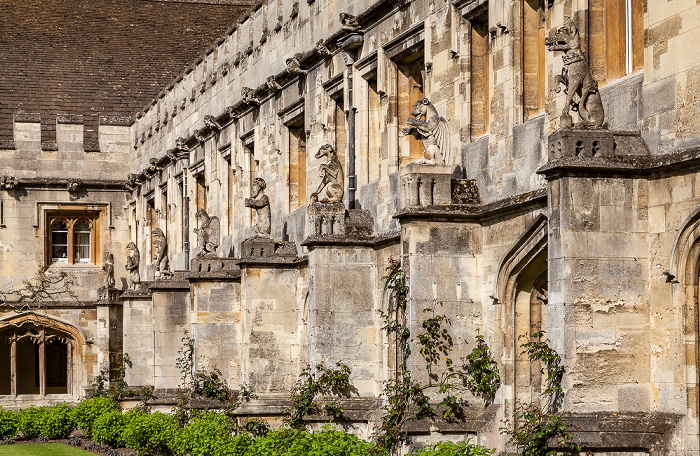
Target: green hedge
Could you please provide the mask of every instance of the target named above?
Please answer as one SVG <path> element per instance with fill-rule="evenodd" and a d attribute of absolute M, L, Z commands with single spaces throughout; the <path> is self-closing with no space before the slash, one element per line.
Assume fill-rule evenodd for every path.
<path fill-rule="evenodd" d="M 76 427 L 85 431 L 90 435 L 92 431 L 94 421 L 99 417 L 104 415 L 112 411 L 121 411 L 120 405 L 113 399 L 102 396 L 97 396 L 82 401 L 74 408 L 72 413 L 74 422 L 76 423 Z"/>
<path fill-rule="evenodd" d="M 360 439 L 355 435 L 326 426 L 321 431 L 309 432 L 304 429 L 281 428 L 257 437 L 237 425 L 225 414 L 212 411 L 201 413 L 195 416 L 183 427 L 179 427 L 173 416 L 158 412 L 150 413 L 139 408 L 123 413 L 118 403 L 109 398 L 97 397 L 82 401 L 73 410 L 68 404 L 62 403 L 49 407 L 33 407 L 17 412 L 0 409 L 0 438 L 18 436 L 25 438 L 34 438 L 45 435 L 52 439 L 67 438 L 75 427 L 91 432 L 92 437 L 97 443 L 114 447 L 128 447 L 141 456 L 187 455 L 192 456 L 365 456 L 371 453 L 372 443 Z M 428 448 L 415 452 L 410 456 L 492 456 L 495 451 L 466 442 L 455 443 L 440 442 Z"/>
<path fill-rule="evenodd" d="M 171 448 L 177 427 L 175 420 L 172 416 L 159 412 L 141 415 L 135 414 L 127 423 L 122 435 L 126 446 L 131 449 L 137 452 L 138 456 L 155 456 L 172 454 Z"/>
<path fill-rule="evenodd" d="M 51 439 L 67 439 L 74 428 L 74 423 L 70 406 L 66 403 L 60 403 L 50 407 L 41 407 L 39 417 L 39 424 L 40 434 L 48 436 Z"/>
<path fill-rule="evenodd" d="M 472 444 L 468 440 L 466 441 L 457 443 L 445 442 L 439 442 L 428 448 L 424 449 L 412 454 L 412 456 L 490 456 L 496 451 L 484 447 Z"/>
<path fill-rule="evenodd" d="M 0 439 L 7 437 L 13 437 L 17 433 L 18 427 L 18 415 L 16 412 L 8 410 L 4 410 L 0 406 Z"/>

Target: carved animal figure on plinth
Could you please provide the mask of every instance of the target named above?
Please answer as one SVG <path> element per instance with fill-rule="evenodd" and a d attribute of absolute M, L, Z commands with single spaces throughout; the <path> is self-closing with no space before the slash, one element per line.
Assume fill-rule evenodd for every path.
<path fill-rule="evenodd" d="M 106 275 L 105 280 L 105 288 L 112 288 L 115 286 L 114 267 L 114 258 L 112 253 L 106 253 L 106 261 L 102 268 Z"/>
<path fill-rule="evenodd" d="M 245 199 L 245 206 L 256 210 L 256 224 L 254 228 L 255 233 L 254 237 L 270 238 L 271 228 L 271 210 L 268 196 L 264 194 L 266 183 L 264 179 L 260 178 L 254 178 L 251 187 L 251 197 Z"/>
<path fill-rule="evenodd" d="M 602 127 L 604 120 L 604 110 L 598 88 L 598 83 L 593 78 L 591 70 L 586 58 L 580 47 L 580 39 L 578 30 L 575 23 L 571 22 L 566 26 L 559 28 L 554 35 L 545 39 L 545 44 L 549 51 L 564 51 L 564 67 L 561 74 L 555 76 L 556 93 L 561 91 L 560 84 L 564 86 L 564 91 L 566 95 L 566 102 L 560 120 L 560 128 L 569 128 L 574 124 L 569 113 L 571 109 L 578 111 L 581 120 L 575 127 Z"/>
<path fill-rule="evenodd" d="M 170 275 L 169 267 L 168 248 L 167 238 L 160 228 L 156 228 L 151 235 L 156 238 L 153 245 L 156 247 L 156 257 L 152 264 L 156 271 L 156 275 Z"/>
<path fill-rule="evenodd" d="M 446 120 L 439 115 L 435 107 L 427 98 L 423 98 L 415 103 L 414 108 L 411 112 L 411 117 L 406 120 L 409 127 L 405 127 L 401 132 L 405 135 L 412 135 L 417 139 L 421 140 L 425 149 L 423 157 L 415 160 L 415 163 L 432 165 L 439 164 L 450 164 L 450 151 L 449 128 Z"/>
<path fill-rule="evenodd" d="M 202 246 L 202 250 L 197 256 L 199 257 L 209 255 L 215 256 L 216 250 L 219 245 L 220 231 L 220 222 L 217 216 L 210 217 L 202 207 L 196 212 L 195 216 L 198 220 L 201 219 L 200 224 L 200 228 L 195 228 L 194 231 L 197 235 L 199 245 Z"/>
<path fill-rule="evenodd" d="M 321 202 L 341 202 L 344 194 L 344 174 L 342 166 L 332 145 L 326 144 L 319 149 L 315 156 L 316 159 L 320 159 L 325 156 L 328 157 L 328 162 L 320 165 L 320 176 L 322 180 L 317 189 L 310 197 L 312 203 L 319 202 L 319 196 L 325 188 L 326 196 Z"/>
<path fill-rule="evenodd" d="M 139 270 L 140 258 L 140 253 L 137 247 L 134 242 L 130 242 L 127 246 L 127 250 L 131 253 L 127 256 L 125 268 L 128 272 L 126 280 L 127 280 L 128 289 L 135 290 L 141 282 Z"/>

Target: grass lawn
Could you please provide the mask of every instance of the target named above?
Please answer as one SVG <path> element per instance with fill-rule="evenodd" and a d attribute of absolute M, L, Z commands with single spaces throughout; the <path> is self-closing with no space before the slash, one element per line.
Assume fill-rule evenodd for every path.
<path fill-rule="evenodd" d="M 46 443 L 44 444 L 24 444 L 4 445 L 0 446 L 0 456 L 87 456 L 89 455 L 94 456 L 94 453 L 89 452 L 59 443 Z"/>

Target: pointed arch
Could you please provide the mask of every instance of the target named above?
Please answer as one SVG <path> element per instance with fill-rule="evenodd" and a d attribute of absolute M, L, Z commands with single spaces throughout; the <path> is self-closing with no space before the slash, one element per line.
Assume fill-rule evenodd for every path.
<path fill-rule="evenodd" d="M 18 395 L 45 396 L 54 394 L 65 395 L 75 395 L 79 390 L 79 380 L 82 369 L 81 361 L 85 342 L 85 335 L 79 328 L 64 320 L 35 311 L 30 311 L 0 317 L 0 395 Z"/>
<path fill-rule="evenodd" d="M 689 438 L 697 439 L 700 434 L 700 424 L 698 420 L 700 416 L 700 384 L 698 380 L 700 376 L 700 346 L 698 345 L 700 316 L 698 306 L 700 302 L 700 205 L 684 220 L 676 234 L 669 258 L 669 269 L 665 273 L 670 284 L 673 303 L 679 317 L 678 326 L 681 330 L 680 339 L 682 344 L 677 353 L 680 363 L 684 368 L 687 414 L 690 419 L 686 431 Z"/>
<path fill-rule="evenodd" d="M 499 265 L 495 294 L 501 306 L 501 326 L 503 330 L 503 351 L 504 386 L 508 386 L 504 404 L 506 416 L 511 416 L 518 402 L 529 403 L 538 401 L 541 385 L 540 366 L 530 362 L 520 348 L 523 341 L 519 337 L 527 337 L 535 330 L 546 330 L 548 321 L 546 308 L 548 291 L 547 247 L 548 231 L 547 216 L 540 214 L 505 253 Z"/>

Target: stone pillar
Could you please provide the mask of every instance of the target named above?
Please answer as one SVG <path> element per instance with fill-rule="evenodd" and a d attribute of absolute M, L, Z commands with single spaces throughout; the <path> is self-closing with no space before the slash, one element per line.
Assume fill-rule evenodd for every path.
<path fill-rule="evenodd" d="M 275 241 L 267 238 L 248 238 L 241 245 L 242 257 L 240 261 L 241 273 L 241 378 L 261 399 L 278 398 L 288 398 L 301 370 L 309 362 L 306 353 L 306 323 L 308 319 L 305 299 L 308 285 L 307 271 L 303 266 L 304 261 L 296 256 L 296 248 L 293 243 Z"/>
<path fill-rule="evenodd" d="M 638 136 L 598 130 L 566 130 L 550 135 L 550 162 L 541 171 L 549 180 L 549 233 L 548 237 L 549 273 L 548 320 L 547 337 L 562 356 L 566 367 L 564 409 L 575 412 L 620 411 L 649 412 L 652 405 L 654 390 L 650 381 L 649 279 L 650 267 L 650 248 L 648 240 L 647 179 L 630 172 L 629 162 L 614 158 L 624 149 L 628 155 L 646 155 L 646 149 Z M 589 386 L 595 384 L 595 393 Z"/>
<path fill-rule="evenodd" d="M 126 370 L 126 380 L 129 385 L 134 386 L 154 385 L 154 360 L 155 350 L 153 304 L 151 293 L 147 291 L 125 291 L 122 296 L 123 304 L 122 308 L 123 316 L 123 352 L 128 354 L 133 364 L 131 369 Z"/>

